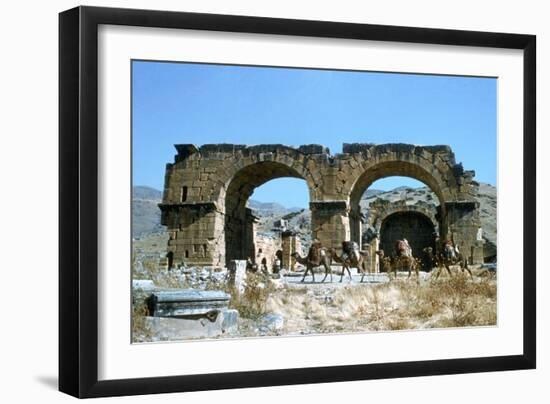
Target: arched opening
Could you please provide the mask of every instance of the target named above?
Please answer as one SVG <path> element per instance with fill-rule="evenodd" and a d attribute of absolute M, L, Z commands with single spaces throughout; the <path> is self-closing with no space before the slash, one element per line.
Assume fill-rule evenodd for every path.
<path fill-rule="evenodd" d="M 169 251 L 166 255 L 168 267 L 168 270 L 170 270 L 173 268 L 174 262 L 174 253 L 171 251 Z"/>
<path fill-rule="evenodd" d="M 386 175 L 379 178 L 370 177 L 368 181 L 363 180 L 362 184 L 365 188 L 359 193 L 359 188 L 354 189 L 350 214 L 350 227 L 352 240 L 356 241 L 366 250 L 370 251 L 371 260 L 370 264 L 374 268 L 379 268 L 378 256 L 375 252 L 382 249 L 386 255 L 394 255 L 394 244 L 396 240 L 406 238 L 410 243 L 415 257 L 421 257 L 423 248 L 430 246 L 435 249 L 436 236 L 442 227 L 440 196 L 424 182 L 410 176 Z"/>
<path fill-rule="evenodd" d="M 279 162 L 260 162 L 244 167 L 235 174 L 227 188 L 225 196 L 225 253 L 226 265 L 232 260 L 251 260 L 259 266 L 271 269 L 277 258 L 275 253 L 282 249 L 281 234 L 302 219 L 300 218 L 310 213 L 306 208 L 309 204 L 310 194 L 308 184 L 295 169 Z M 304 229 L 308 236 L 310 229 Z"/>
<path fill-rule="evenodd" d="M 380 240 L 379 248 L 383 250 L 388 255 L 395 255 L 395 241 L 406 239 L 411 247 L 413 256 L 417 257 L 421 257 L 424 248 L 431 247 L 435 250 L 435 226 L 430 219 L 422 213 L 412 211 L 398 212 L 389 215 L 382 220 L 380 231 Z"/>
<path fill-rule="evenodd" d="M 442 185 L 427 171 L 416 164 L 404 161 L 394 161 L 381 163 L 365 171 L 354 184 L 350 197 L 350 229 L 351 239 L 362 245 L 370 240 L 364 240 L 363 236 L 369 229 L 362 227 L 368 212 L 369 199 L 371 201 L 377 197 L 387 197 L 391 200 L 404 200 L 413 202 L 415 198 L 423 199 L 437 207 L 439 214 L 439 230 L 445 233 L 444 223 L 445 209 Z M 370 239 L 374 236 L 370 228 Z"/>

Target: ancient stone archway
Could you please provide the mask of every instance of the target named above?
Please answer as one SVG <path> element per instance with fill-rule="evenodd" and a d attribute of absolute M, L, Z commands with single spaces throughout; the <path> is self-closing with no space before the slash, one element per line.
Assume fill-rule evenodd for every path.
<path fill-rule="evenodd" d="M 360 239 L 360 217 L 357 203 L 367 187 L 377 179 L 392 175 L 409 176 L 426 183 L 438 196 L 441 208 L 440 232 L 444 238 L 452 228 L 455 238 L 469 254 L 471 262 L 482 262 L 482 247 L 476 240 L 479 224 L 478 205 L 475 199 L 477 184 L 473 179 L 474 171 L 465 171 L 456 161 L 449 146 L 421 146 L 398 144 L 375 145 L 369 144 L 344 144 L 343 153 L 332 156 L 326 147 L 318 145 L 307 145 L 294 148 L 282 145 L 266 145 L 250 146 L 226 144 L 204 145 L 198 148 L 192 144 L 176 145 L 177 152 L 174 163 L 166 165 L 165 185 L 161 207 L 163 225 L 167 226 L 170 237 L 167 250 L 173 254 L 175 264 L 185 262 L 192 265 L 224 265 L 227 259 L 246 256 L 251 244 L 247 239 L 253 218 L 246 209 L 246 201 L 254 188 L 271 179 L 288 176 L 304 179 L 308 185 L 312 218 L 312 237 L 317 238 L 327 247 L 340 248 L 342 240 Z"/>
<path fill-rule="evenodd" d="M 440 205 L 439 231 L 443 239 L 450 238 L 452 231 L 456 242 L 467 247 L 470 254 L 470 262 L 482 262 L 481 254 L 482 248 L 476 237 L 476 232 L 480 225 L 478 210 L 478 203 L 475 198 L 478 185 L 473 179 L 474 172 L 464 170 L 461 164 L 456 163 L 454 154 L 449 146 L 419 146 L 403 144 L 368 145 L 360 144 L 344 145 L 344 151 L 355 159 L 355 164 L 350 173 L 351 183 L 345 183 L 341 191 L 349 196 L 349 222 L 351 239 L 361 243 L 361 216 L 359 201 L 366 189 L 376 180 L 391 176 L 404 176 L 416 179 L 426 184 L 438 197 Z"/>
<path fill-rule="evenodd" d="M 395 240 L 405 238 L 409 241 L 415 256 L 420 257 L 424 248 L 429 247 L 435 248 L 436 237 L 439 233 L 440 217 L 439 207 L 423 201 L 410 202 L 403 200 L 391 201 L 379 198 L 370 203 L 367 216 L 364 221 L 364 227 L 366 231 L 363 238 L 363 245 L 370 251 L 371 263 L 371 268 L 378 268 L 378 256 L 374 253 L 382 248 L 386 255 L 393 255 Z"/>
<path fill-rule="evenodd" d="M 304 172 L 300 173 L 290 165 L 273 160 L 269 161 L 251 162 L 234 173 L 225 191 L 225 202 L 224 229 L 223 234 L 218 236 L 225 238 L 225 257 L 226 263 L 234 259 L 254 259 L 257 252 L 255 246 L 255 231 L 254 224 L 257 219 L 253 214 L 251 209 L 246 207 L 246 203 L 256 188 L 273 179 L 285 177 L 303 178 Z M 220 195 L 223 199 L 223 191 Z"/>
<path fill-rule="evenodd" d="M 373 201 L 369 206 L 369 211 L 365 221 L 366 225 L 374 229 L 378 233 L 380 232 L 383 221 L 387 219 L 388 216 L 398 213 L 415 213 L 425 216 L 431 223 L 435 232 L 439 231 L 440 214 L 438 213 L 439 207 L 423 201 L 417 201 L 414 203 L 409 203 L 405 200 L 391 201 L 379 198 Z"/>
<path fill-rule="evenodd" d="M 160 206 L 162 213 L 162 222 L 173 236 L 168 243 L 168 250 L 174 252 L 174 261 L 197 265 L 225 265 L 230 259 L 245 259 L 254 256 L 254 217 L 250 209 L 246 208 L 246 203 L 255 188 L 270 180 L 283 177 L 291 177 L 304 179 L 308 186 L 310 198 L 317 198 L 318 192 L 316 183 L 321 181 L 321 173 L 311 168 L 323 165 L 317 160 L 325 158 L 327 151 L 320 146 L 302 146 L 297 149 L 282 145 L 264 145 L 247 147 L 242 145 L 204 145 L 199 148 L 189 144 L 175 146 L 178 151 L 174 164 L 167 165 L 163 202 Z"/>

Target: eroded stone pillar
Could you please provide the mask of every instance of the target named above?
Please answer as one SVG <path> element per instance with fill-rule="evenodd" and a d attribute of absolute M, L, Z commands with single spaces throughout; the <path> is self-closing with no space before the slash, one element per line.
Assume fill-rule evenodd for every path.
<path fill-rule="evenodd" d="M 289 230 L 281 233 L 282 251 L 282 268 L 289 270 L 295 270 L 295 260 L 292 256 L 293 253 L 297 252 L 297 242 L 296 233 Z"/>
<path fill-rule="evenodd" d="M 231 216 L 226 212 L 225 219 L 225 225 L 224 229 L 225 241 L 225 261 L 227 265 L 233 260 L 246 260 L 250 258 L 253 262 L 256 256 L 255 235 L 255 224 L 258 218 L 254 216 L 251 209 L 247 208 L 236 209 Z"/>
<path fill-rule="evenodd" d="M 340 251 L 342 246 L 342 241 L 349 241 L 351 236 L 350 231 L 350 225 L 348 205 L 346 201 L 320 201 L 310 203 L 310 208 L 312 216 L 312 236 L 320 241 L 324 247 L 330 248 L 334 248 Z"/>
<path fill-rule="evenodd" d="M 379 249 L 379 238 L 375 236 L 370 242 L 365 245 L 362 249 L 369 252 L 368 261 L 369 259 L 369 268 L 372 272 L 379 273 L 380 271 L 380 266 L 379 257 L 376 253 Z"/>
<path fill-rule="evenodd" d="M 446 239 L 452 239 L 459 248 L 460 252 L 467 258 L 469 264 L 479 264 L 483 263 L 483 240 L 478 240 L 478 233 L 481 226 L 479 215 L 479 202 L 471 201 L 461 201 L 457 202 L 447 202 L 445 205 L 446 215 L 445 219 L 447 232 Z"/>
<path fill-rule="evenodd" d="M 350 240 L 357 242 L 360 247 L 363 243 L 362 238 L 362 218 L 359 206 L 354 207 L 356 208 L 351 208 L 349 214 Z"/>

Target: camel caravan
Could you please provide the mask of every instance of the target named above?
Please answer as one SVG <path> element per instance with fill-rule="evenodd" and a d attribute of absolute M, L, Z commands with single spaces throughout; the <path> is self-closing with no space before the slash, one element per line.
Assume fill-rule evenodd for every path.
<path fill-rule="evenodd" d="M 437 253 L 432 247 L 427 247 L 422 250 L 423 258 L 414 257 L 411 247 L 406 239 L 395 240 L 395 250 L 393 255 L 388 255 L 381 249 L 376 251 L 380 265 L 380 271 L 388 273 L 391 279 L 397 279 L 397 271 L 408 271 L 408 280 L 414 271 L 418 282 L 420 268 L 432 273 L 431 279 L 436 280 L 440 277 L 441 273 L 446 270 L 449 276 L 453 276 L 451 270 L 451 266 L 459 265 L 462 272 L 467 271 L 473 280 L 473 275 L 468 266 L 467 259 L 463 256 L 458 247 L 450 240 L 444 242 Z M 359 249 L 358 243 L 351 241 L 342 241 L 342 254 L 338 255 L 336 249 L 323 247 L 319 240 L 314 240 L 305 258 L 295 251 L 292 255 L 296 262 L 304 266 L 305 270 L 301 282 L 304 282 L 307 275 L 311 273 L 313 283 L 315 283 L 315 277 L 314 268 L 323 267 L 325 272 L 321 284 L 329 277 L 331 283 L 333 279 L 331 267 L 332 263 L 341 264 L 342 270 L 339 281 L 342 282 L 347 271 L 351 283 L 352 278 L 351 269 L 356 269 L 361 275 L 360 283 L 364 281 L 365 275 L 375 273 L 369 264 L 369 251 Z"/>

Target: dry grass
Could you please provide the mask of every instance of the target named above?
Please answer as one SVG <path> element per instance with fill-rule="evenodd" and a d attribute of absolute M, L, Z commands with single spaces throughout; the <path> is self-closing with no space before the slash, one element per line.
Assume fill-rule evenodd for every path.
<path fill-rule="evenodd" d="M 248 319 L 256 319 L 268 312 L 268 308 L 267 303 L 269 298 L 275 291 L 275 287 L 267 276 L 261 273 L 248 273 L 247 275 L 243 292 L 239 293 L 236 289 L 229 287 L 225 287 L 226 292 L 231 293 L 230 308 L 238 310 L 241 317 Z"/>
<path fill-rule="evenodd" d="M 143 303 L 139 304 L 134 304 L 132 308 L 132 343 L 150 341 L 152 338 L 154 333 L 152 329 L 146 324 L 145 318 L 148 314 L 148 310 L 147 306 Z"/>
<path fill-rule="evenodd" d="M 401 281 L 377 285 L 355 285 L 317 293 L 303 288 L 287 288 L 273 293 L 267 300 L 266 310 L 282 314 L 285 319 L 285 334 L 300 334 L 369 331 L 418 329 L 496 325 L 496 281 L 491 279 L 483 279 L 473 282 L 463 275 L 457 275 L 452 278 L 432 283 L 428 282 L 419 284 L 415 282 Z"/>

